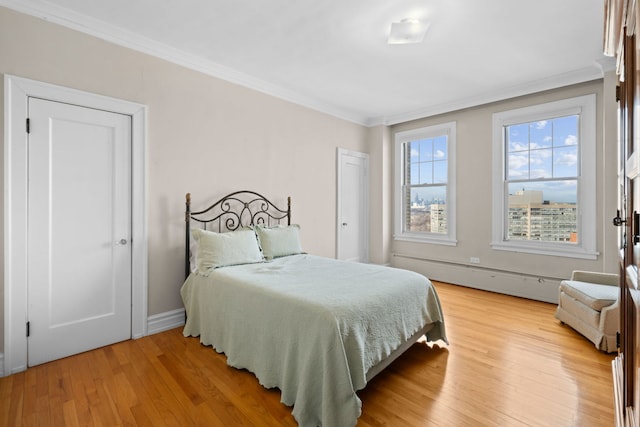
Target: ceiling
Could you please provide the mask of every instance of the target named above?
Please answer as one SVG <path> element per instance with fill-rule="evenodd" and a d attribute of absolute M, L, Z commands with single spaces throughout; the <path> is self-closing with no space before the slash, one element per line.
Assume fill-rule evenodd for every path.
<path fill-rule="evenodd" d="M 1 5 L 85 32 L 122 45 L 363 125 L 391 124 L 602 77 L 603 71 L 612 68 L 613 60 L 602 55 L 603 0 L 308 0 L 0 0 Z M 429 28 L 422 44 L 388 45 L 386 40 L 391 23 L 408 17 L 429 22 Z"/>

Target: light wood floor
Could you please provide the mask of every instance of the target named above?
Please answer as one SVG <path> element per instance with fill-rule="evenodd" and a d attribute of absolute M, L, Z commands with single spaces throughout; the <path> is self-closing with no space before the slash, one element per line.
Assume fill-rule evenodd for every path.
<path fill-rule="evenodd" d="M 614 356 L 598 352 L 592 344 L 553 318 L 555 306 L 436 282 L 443 307 L 450 346 L 417 343 L 359 393 L 364 405 L 358 426 L 612 426 L 614 422 L 610 363 Z M 24 372 L 0 379 L 0 425 L 77 426 L 111 426 L 115 425 L 148 426 L 185 426 L 296 425 L 289 408 L 279 403 L 279 391 L 263 389 L 252 374 L 226 366 L 225 357 L 199 344 L 198 339 L 182 337 L 180 328 L 133 341 L 124 342 L 32 368 Z"/>

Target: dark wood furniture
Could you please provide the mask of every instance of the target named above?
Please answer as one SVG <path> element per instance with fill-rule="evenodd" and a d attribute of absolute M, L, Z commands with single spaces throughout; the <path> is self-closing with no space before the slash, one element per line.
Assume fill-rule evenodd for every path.
<path fill-rule="evenodd" d="M 606 54 L 616 58 L 619 81 L 616 92 L 619 109 L 618 125 L 619 179 L 620 205 L 618 213 L 612 223 L 619 228 L 620 313 L 620 334 L 618 356 L 613 362 L 616 426 L 637 426 L 640 419 L 640 384 L 638 374 L 640 367 L 640 317 L 640 292 L 638 288 L 638 265 L 640 265 L 640 78 L 637 74 L 640 70 L 640 54 L 637 49 L 640 45 L 637 39 L 640 20 L 639 11 L 635 0 L 605 0 L 605 14 L 604 49 Z"/>

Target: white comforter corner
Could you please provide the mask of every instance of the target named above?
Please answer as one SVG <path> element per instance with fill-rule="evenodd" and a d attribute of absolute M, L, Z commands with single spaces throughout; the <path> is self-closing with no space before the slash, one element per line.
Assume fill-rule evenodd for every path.
<path fill-rule="evenodd" d="M 281 390 L 281 402 L 293 406 L 293 415 L 301 426 L 354 426 L 361 412 L 361 401 L 355 393 L 366 385 L 366 373 L 426 324 L 434 324 L 427 338 L 431 341 L 446 340 L 442 312 L 436 292 L 424 276 L 412 272 L 374 265 L 349 263 L 310 255 L 297 255 L 278 259 L 272 262 L 219 268 L 207 278 L 192 273 L 182 287 L 181 293 L 188 316 L 184 331 L 184 336 L 200 336 L 200 342 L 226 354 L 229 366 L 248 369 L 254 373 L 262 385 L 268 388 L 277 387 Z"/>

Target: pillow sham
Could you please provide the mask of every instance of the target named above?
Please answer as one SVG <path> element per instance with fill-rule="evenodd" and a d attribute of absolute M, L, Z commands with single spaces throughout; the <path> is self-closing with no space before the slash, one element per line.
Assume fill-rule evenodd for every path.
<path fill-rule="evenodd" d="M 262 249 L 262 253 L 265 258 L 269 260 L 275 258 L 290 255 L 299 254 L 303 252 L 301 246 L 299 234 L 300 225 L 291 225 L 287 226 L 276 226 L 270 227 L 256 226 L 255 231 Z"/>
<path fill-rule="evenodd" d="M 191 236 L 189 243 L 189 252 L 190 256 L 189 257 L 190 271 L 192 272 L 196 272 L 197 270 L 197 264 L 196 262 L 198 249 L 198 245 L 196 241 L 195 237 L 193 237 L 193 233 L 192 231 Z"/>
<path fill-rule="evenodd" d="M 225 266 L 262 262 L 264 260 L 259 248 L 255 233 L 251 230 L 244 230 L 222 233 L 217 233 L 200 229 L 192 229 L 191 234 L 197 245 L 196 256 L 196 268 L 199 273 L 206 275 L 214 269 Z"/>

